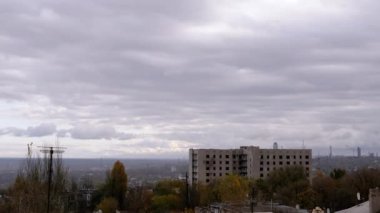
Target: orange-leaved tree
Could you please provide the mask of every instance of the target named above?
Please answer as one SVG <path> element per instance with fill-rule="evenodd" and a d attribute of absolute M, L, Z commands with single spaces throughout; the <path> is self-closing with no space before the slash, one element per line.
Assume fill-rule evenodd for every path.
<path fill-rule="evenodd" d="M 116 161 L 113 166 L 111 172 L 107 174 L 107 178 L 104 190 L 104 195 L 107 197 L 112 197 L 116 199 L 118 204 L 118 208 L 122 210 L 125 208 L 126 204 L 127 180 L 128 182 L 127 174 L 126 174 L 124 165 L 120 161 Z"/>

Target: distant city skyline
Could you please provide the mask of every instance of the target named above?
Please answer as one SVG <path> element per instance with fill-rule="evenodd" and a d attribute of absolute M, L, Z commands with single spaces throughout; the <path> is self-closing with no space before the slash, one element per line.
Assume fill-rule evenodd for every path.
<path fill-rule="evenodd" d="M 279 143 L 279 148 L 300 148 L 304 145 L 313 150 L 313 155 L 329 155 L 329 147 L 333 146 L 333 155 L 351 155 L 360 146 L 362 156 L 379 152 L 380 79 L 379 64 L 380 52 L 379 1 L 334 1 L 314 0 L 305 2 L 299 0 L 207 1 L 117 1 L 34 1 L 0 0 L 0 26 L 0 157 L 24 157 L 27 152 L 27 143 L 33 142 L 34 146 L 55 144 L 57 140 L 66 148 L 65 157 L 128 158 L 188 158 L 188 148 L 217 148 L 226 149 L 240 145 L 254 145 L 269 149 L 275 141 Z"/>

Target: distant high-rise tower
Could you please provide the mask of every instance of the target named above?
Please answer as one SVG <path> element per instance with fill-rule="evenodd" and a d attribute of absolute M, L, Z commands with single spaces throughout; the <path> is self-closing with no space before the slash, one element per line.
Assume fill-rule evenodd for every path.
<path fill-rule="evenodd" d="M 275 142 L 273 144 L 273 149 L 278 149 L 278 144 L 279 143 Z"/>
<path fill-rule="evenodd" d="M 361 157 L 361 148 L 359 147 L 357 147 L 357 157 Z"/>
<path fill-rule="evenodd" d="M 332 156 L 332 146 L 330 144 L 329 151 L 330 149 L 329 154 L 330 159 Z"/>

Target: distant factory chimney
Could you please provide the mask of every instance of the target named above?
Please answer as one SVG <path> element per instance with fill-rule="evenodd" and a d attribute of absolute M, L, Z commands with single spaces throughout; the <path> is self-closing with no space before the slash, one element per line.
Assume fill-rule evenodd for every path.
<path fill-rule="evenodd" d="M 279 143 L 275 142 L 273 144 L 273 149 L 278 149 L 278 144 Z"/>
<path fill-rule="evenodd" d="M 357 157 L 361 157 L 361 148 L 359 147 L 357 147 Z"/>

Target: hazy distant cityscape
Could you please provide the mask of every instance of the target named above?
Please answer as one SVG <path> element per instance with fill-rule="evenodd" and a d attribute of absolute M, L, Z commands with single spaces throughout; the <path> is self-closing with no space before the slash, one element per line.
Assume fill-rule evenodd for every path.
<path fill-rule="evenodd" d="M 192 192 L 187 196 L 181 197 L 181 194 L 175 193 L 178 198 L 185 199 L 186 203 L 177 206 L 169 207 L 164 203 L 170 203 L 174 201 L 165 200 L 162 207 L 154 205 L 154 198 L 149 198 L 133 193 L 156 193 L 161 184 L 187 184 L 191 183 L 187 178 L 189 170 L 189 161 L 181 159 L 118 159 L 82 159 L 63 159 L 63 164 L 68 170 L 68 174 L 71 184 L 76 183 L 79 187 L 78 195 L 85 198 L 78 197 L 71 201 L 67 199 L 64 209 L 69 209 L 89 212 L 90 209 L 99 208 L 103 209 L 102 205 L 93 206 L 97 201 L 97 194 L 101 192 L 105 182 L 109 179 L 108 172 L 114 171 L 115 161 L 119 162 L 125 165 L 125 171 L 128 176 L 128 193 L 126 202 L 130 202 L 125 207 L 131 210 L 135 208 L 140 210 L 146 207 L 155 212 L 161 212 L 160 208 L 168 210 L 172 208 L 177 210 L 191 206 L 195 208 L 195 212 L 210 211 L 214 208 L 236 211 L 251 212 L 254 205 L 256 210 L 266 211 L 275 209 L 275 212 L 300 212 L 291 206 L 282 206 L 278 204 L 265 204 L 265 200 L 251 205 L 251 207 L 243 202 L 247 198 L 239 197 L 238 200 L 240 204 L 234 207 L 222 203 L 217 206 L 212 207 L 211 203 L 206 203 L 209 207 L 200 201 L 189 201 L 195 198 L 190 194 L 199 192 Z M 380 171 L 380 158 L 376 155 L 372 154 L 368 155 L 362 155 L 359 148 L 355 156 L 334 156 L 331 148 L 330 154 L 323 156 L 315 156 L 312 158 L 311 173 L 311 178 L 306 181 L 307 184 L 317 184 L 321 174 L 334 174 L 339 175 L 339 171 L 345 172 L 340 175 L 353 174 L 368 169 L 375 171 Z M 27 161 L 27 159 L 21 158 L 0 158 L 0 211 L 3 205 L 7 203 L 6 199 L 12 199 L 12 197 L 8 197 L 8 190 L 15 185 L 15 179 Z M 224 176 L 214 179 L 207 192 L 201 192 L 207 194 L 213 191 L 212 186 L 235 176 Z M 135 196 L 140 196 L 141 201 L 134 208 L 131 200 L 135 199 Z M 275 170 L 264 177 L 262 181 L 270 181 Z M 332 209 L 340 209 L 343 207 L 335 204 L 329 207 Z M 209 164 L 205 160 L 196 164 L 198 166 Z M 142 202 L 146 199 L 152 199 L 153 204 Z M 263 200 L 257 195 L 252 195 L 251 200 L 252 198 Z M 280 153 L 290 153 L 286 150 L 277 150 Z M 271 151 L 276 152 L 277 147 L 277 142 Z M 258 186 L 261 192 L 265 194 L 265 189 Z M 342 206 L 351 205 L 349 201 Z M 228 183 L 224 183 L 223 187 L 228 187 Z M 292 168 L 285 165 L 285 170 Z M 256 185 L 261 180 L 255 179 Z M 271 150 L 267 149 L 263 150 L 267 152 Z M 372 203 L 378 201 L 366 201 Z M 194 151 L 189 150 L 190 154 Z"/>
<path fill-rule="evenodd" d="M 168 179 L 175 179 L 184 178 L 187 168 L 187 161 L 183 160 L 177 160 L 169 159 L 165 160 L 161 159 L 148 159 L 144 160 L 140 159 L 119 159 L 125 164 L 127 172 L 129 176 L 128 184 L 132 186 L 137 185 L 151 185 L 159 180 Z M 111 170 L 113 163 L 118 159 L 64 159 L 64 164 L 69 170 L 69 175 L 78 181 L 82 177 L 88 177 L 93 180 L 94 184 L 102 183 L 106 177 L 106 171 Z M 13 182 L 21 165 L 26 162 L 24 158 L 0 158 L 0 189 L 5 189 Z"/>
<path fill-rule="evenodd" d="M 155 183 L 159 180 L 168 179 L 184 179 L 185 175 L 188 170 L 188 161 L 181 159 L 118 159 L 125 164 L 127 172 L 129 176 L 129 184 L 133 185 L 151 185 Z M 341 168 L 349 171 L 353 171 L 362 168 L 380 168 L 380 157 L 375 155 L 349 156 L 333 156 L 326 155 L 322 156 L 314 156 L 313 158 L 312 165 L 313 171 L 319 169 L 327 173 L 331 172 L 334 168 Z M 111 169 L 112 165 L 117 159 L 64 159 L 65 166 L 69 169 L 69 173 L 74 179 L 78 180 L 82 177 L 88 176 L 93 180 L 95 184 L 103 181 L 106 175 L 106 171 Z M 25 162 L 25 158 L 0 158 L 0 189 L 5 189 L 13 182 L 21 165 Z"/>
<path fill-rule="evenodd" d="M 232 1 L 227 0 L 175 1 L 162 0 L 56 1 L 36 0 L 30 1 L 0 0 L 0 213 L 112 213 L 116 212 L 157 213 L 271 212 L 380 212 L 380 206 L 380 71 L 380 1 L 274 0 Z"/>

